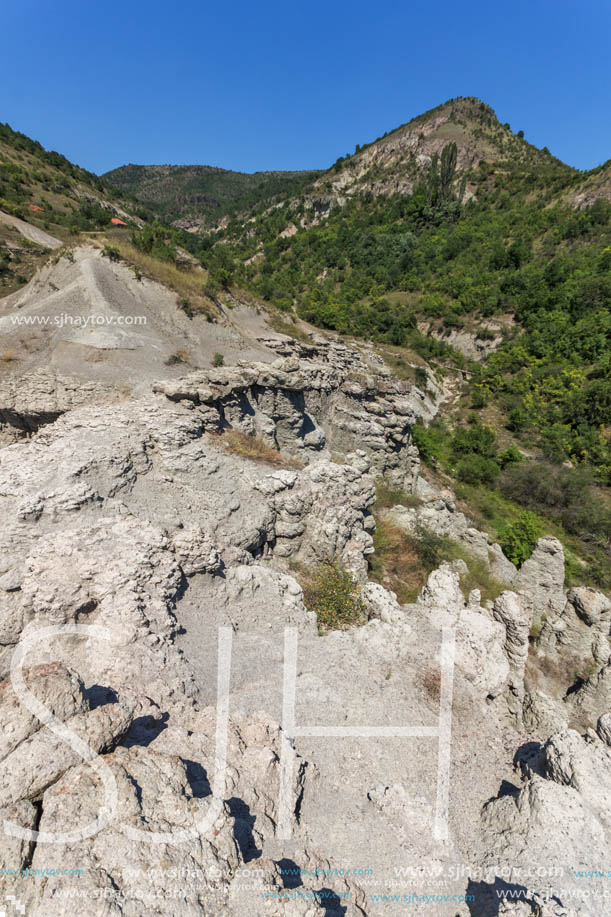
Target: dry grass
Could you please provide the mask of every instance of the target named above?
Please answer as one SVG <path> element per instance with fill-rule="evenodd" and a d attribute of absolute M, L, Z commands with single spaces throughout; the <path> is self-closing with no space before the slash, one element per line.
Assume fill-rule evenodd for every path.
<path fill-rule="evenodd" d="M 196 265 L 186 265 L 179 267 L 175 263 L 161 260 L 139 250 L 126 239 L 113 237 L 112 246 L 127 263 L 140 275 L 148 277 L 175 291 L 182 300 L 188 301 L 189 307 L 193 313 L 206 315 L 211 317 L 216 314 L 216 310 L 211 300 L 205 294 L 205 287 L 208 280 L 208 272 Z M 102 237 L 98 240 L 103 244 L 106 240 Z"/>
<path fill-rule="evenodd" d="M 5 363 L 9 363 L 16 362 L 17 358 L 13 350 L 7 350 L 2 353 L 0 359 Z"/>
<path fill-rule="evenodd" d="M 165 360 L 165 364 L 168 365 L 182 364 L 191 365 L 191 357 L 188 351 L 184 349 L 180 349 L 173 353 Z"/>
<path fill-rule="evenodd" d="M 456 558 L 464 560 L 468 569 L 466 573 L 461 575 L 460 581 L 462 589 L 466 597 L 474 589 L 480 589 L 482 604 L 488 601 L 493 601 L 505 590 L 509 588 L 509 584 L 501 581 L 492 575 L 488 566 L 483 559 L 476 557 L 459 543 L 454 542 L 454 551 Z"/>
<path fill-rule="evenodd" d="M 276 332 L 293 338 L 307 344 L 312 344 L 310 337 L 297 323 L 295 319 L 288 316 L 286 317 L 280 313 L 269 311 L 268 323 L 272 328 Z"/>
<path fill-rule="evenodd" d="M 431 698 L 437 702 L 440 700 L 441 692 L 441 675 L 439 671 L 429 670 L 431 671 L 426 672 L 422 678 L 422 685 Z"/>
<path fill-rule="evenodd" d="M 228 453 L 241 456 L 252 461 L 288 468 L 300 469 L 304 467 L 302 462 L 298 459 L 284 454 L 278 451 L 258 437 L 247 435 L 237 430 L 231 429 L 221 434 L 217 434 L 220 442 Z"/>
<path fill-rule="evenodd" d="M 461 544 L 449 538 L 442 538 L 423 528 L 411 534 L 394 525 L 379 512 L 376 516 L 376 530 L 374 534 L 374 554 L 369 557 L 370 578 L 395 592 L 401 605 L 415 601 L 422 587 L 426 584 L 429 574 L 445 561 L 464 560 L 468 570 L 460 576 L 461 589 L 466 597 L 474 589 L 480 589 L 482 602 L 493 601 L 508 586 L 494 577 L 485 561 L 475 556 Z"/>
<path fill-rule="evenodd" d="M 335 560 L 319 564 L 314 570 L 309 570 L 302 574 L 301 584 L 303 589 L 304 600 L 307 610 L 316 612 L 319 634 L 334 630 L 342 630 L 366 622 L 365 610 L 360 595 L 360 587 L 356 584 L 348 571 L 343 569 Z"/>
<path fill-rule="evenodd" d="M 416 507 L 422 505 L 422 500 L 417 496 L 406 492 L 389 484 L 385 479 L 378 479 L 376 482 L 376 497 L 375 510 L 400 505 L 408 507 Z"/>
<path fill-rule="evenodd" d="M 396 593 L 399 604 L 408 604 L 414 602 L 428 578 L 428 571 L 421 558 L 413 539 L 400 529 L 382 518 L 377 518 L 374 539 L 375 553 L 369 557 L 371 579 L 383 585 Z"/>

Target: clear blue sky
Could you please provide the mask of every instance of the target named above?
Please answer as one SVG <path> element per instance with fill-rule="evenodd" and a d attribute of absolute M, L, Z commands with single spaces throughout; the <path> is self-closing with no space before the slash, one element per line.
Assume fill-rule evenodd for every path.
<path fill-rule="evenodd" d="M 607 0 L 461 0 L 380 0 L 250 2 L 191 0 L 104 0 L 96 3 L 74 0 L 3 0 L 0 16 L 0 119 L 92 171 L 101 172 L 125 163 L 206 163 L 239 170 L 323 168 L 345 153 L 451 97 L 472 94 L 494 107 L 500 120 L 525 131 L 526 138 L 579 168 L 591 168 L 611 157 L 611 3 Z"/>

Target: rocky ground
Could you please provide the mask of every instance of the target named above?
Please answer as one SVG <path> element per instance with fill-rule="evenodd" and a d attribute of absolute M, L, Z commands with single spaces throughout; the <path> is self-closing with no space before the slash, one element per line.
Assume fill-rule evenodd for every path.
<path fill-rule="evenodd" d="M 111 290 L 105 307 L 130 309 L 130 295 L 155 314 L 143 339 L 88 342 L 49 336 L 33 345 L 28 363 L 0 380 L 4 445 L 0 451 L 0 502 L 3 520 L 0 570 L 0 900 L 23 902 L 28 915 L 597 915 L 611 912 L 608 878 L 577 878 L 575 870 L 606 870 L 611 852 L 610 600 L 589 588 L 565 590 L 562 545 L 547 537 L 518 572 L 487 535 L 456 510 L 452 493 L 436 490 L 422 475 L 410 430 L 418 416 L 432 417 L 444 393 L 427 394 L 393 378 L 373 352 L 315 338 L 301 344 L 267 330 L 256 313 L 243 314 L 247 334 L 241 341 L 236 323 L 185 327 L 191 341 L 216 350 L 218 336 L 231 338 L 237 357 L 226 367 L 178 372 L 155 355 L 167 332 L 182 334 L 174 303 L 148 300 L 123 271 L 84 249 L 73 261 L 53 267 L 25 289 L 18 302 L 30 310 L 78 308 L 83 289 Z M 399 528 L 422 526 L 460 541 L 507 586 L 494 602 L 482 603 L 478 589 L 465 596 L 460 587 L 461 561 L 433 572 L 415 604 L 400 606 L 391 591 L 368 581 L 376 477 L 420 499 L 387 511 Z M 336 558 L 351 571 L 360 586 L 366 621 L 359 628 L 320 634 L 300 587 L 302 571 Z M 263 456 L 247 456 L 231 447 L 230 432 L 253 434 L 269 448 Z M 52 269 L 66 273 L 57 302 L 47 288 Z M 449 766 L 448 819 L 444 820 L 444 767 Z M 83 348 L 102 353 L 100 361 L 81 361 Z"/>

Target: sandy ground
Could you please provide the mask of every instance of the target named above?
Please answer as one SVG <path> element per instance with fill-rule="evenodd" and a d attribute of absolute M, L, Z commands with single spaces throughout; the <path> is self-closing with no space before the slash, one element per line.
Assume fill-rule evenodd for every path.
<path fill-rule="evenodd" d="M 7 213 L 0 211 L 0 223 L 15 228 L 25 238 L 47 248 L 54 249 L 61 247 L 64 243 L 60 240 L 54 237 L 35 226 Z"/>
<path fill-rule="evenodd" d="M 179 308 L 177 294 L 146 277 L 138 281 L 126 264 L 112 262 L 93 246 L 83 245 L 70 256 L 52 260 L 40 269 L 28 285 L 0 301 L 0 353 L 11 353 L 11 362 L 2 366 L 2 374 L 22 375 L 44 367 L 55 372 L 134 391 L 149 390 L 151 382 L 183 375 L 191 369 L 210 367 L 214 354 L 221 353 L 227 365 L 243 360 L 270 362 L 278 355 L 258 340 L 279 337 L 266 325 L 264 316 L 245 306 L 230 310 L 217 322 L 209 322 L 202 314 L 190 318 Z"/>

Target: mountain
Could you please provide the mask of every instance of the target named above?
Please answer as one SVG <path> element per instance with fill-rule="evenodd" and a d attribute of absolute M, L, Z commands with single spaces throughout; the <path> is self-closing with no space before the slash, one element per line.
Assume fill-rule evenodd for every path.
<path fill-rule="evenodd" d="M 199 234 L 171 226 L 92 175 L 18 134 L 3 132 L 1 218 L 15 291 L 0 297 L 0 803 L 2 819 L 0 910 L 54 917 L 103 913 L 275 917 L 316 913 L 400 917 L 424 890 L 435 914 L 567 914 L 577 898 L 580 917 L 598 917 L 609 879 L 592 867 L 611 860 L 611 636 L 611 589 L 611 516 L 608 475 L 610 214 L 606 166 L 583 175 L 509 137 L 506 155 L 470 123 L 444 140 L 438 112 L 420 122 L 410 187 L 398 192 L 388 183 L 410 152 L 389 149 L 389 136 L 354 156 L 380 159 L 342 192 L 323 186 L 351 168 L 345 161 L 282 197 Z M 48 839 L 62 842 L 62 868 L 49 870 Z"/>
<path fill-rule="evenodd" d="M 435 156 L 439 157 L 448 144 L 455 143 L 457 148 L 456 174 L 469 174 L 469 192 L 474 191 L 477 183 L 476 169 L 484 162 L 502 164 L 505 169 L 556 169 L 558 173 L 568 176 L 575 171 L 550 155 L 531 145 L 521 136 L 512 132 L 509 124 L 501 124 L 490 106 L 474 98 L 456 98 L 418 116 L 374 141 L 357 147 L 353 155 L 339 158 L 329 172 L 315 183 L 313 189 L 329 196 L 330 200 L 341 201 L 363 191 L 370 191 L 376 194 L 410 194 Z"/>
<path fill-rule="evenodd" d="M 454 99 L 336 162 L 327 172 L 289 181 L 289 190 L 225 217 L 207 232 L 188 232 L 157 217 L 133 198 L 8 128 L 4 130 L 4 221 L 28 217 L 17 226 L 4 224 L 6 251 L 0 277 L 5 293 L 20 289 L 55 245 L 66 243 L 76 265 L 40 275 L 25 291 L 4 303 L 33 317 L 43 307 L 73 315 L 80 302 L 62 289 L 77 289 L 90 311 L 98 301 L 114 313 L 147 315 L 148 332 L 80 335 L 65 327 L 53 335 L 27 333 L 31 357 L 17 356 L 22 369 L 44 359 L 70 371 L 73 342 L 97 341 L 99 365 L 86 371 L 97 380 L 138 376 L 142 382 L 220 357 L 227 325 L 240 336 L 252 320 L 236 310 L 236 302 L 248 302 L 260 311 L 245 351 L 258 353 L 267 323 L 293 337 L 304 337 L 312 325 L 339 336 L 365 339 L 398 375 L 430 387 L 423 363 L 439 378 L 448 373 L 456 382 L 455 398 L 446 412 L 447 424 L 413 431 L 419 450 L 443 472 L 469 488 L 469 501 L 496 499 L 498 481 L 506 481 L 505 465 L 527 454 L 559 477 L 563 461 L 576 470 L 559 490 L 546 480 L 507 483 L 503 498 L 531 508 L 579 540 L 578 555 L 585 556 L 597 584 L 607 583 L 607 516 L 586 502 L 580 509 L 568 494 L 611 483 L 611 220 L 609 163 L 586 173 L 576 171 L 499 123 L 490 107 L 476 99 Z M 8 354 L 25 351 L 24 332 L 12 324 Z M 498 537 L 507 519 L 507 503 L 497 505 Z M 111 214 L 119 214 L 132 229 L 110 227 Z M 141 301 L 147 283 L 161 284 L 147 298 Z M 104 341 L 122 342 L 113 358 Z M 244 195 L 230 206 L 247 207 Z"/>
<path fill-rule="evenodd" d="M 489 107 L 475 99 L 457 99 L 436 108 L 341 160 L 300 194 L 246 220 L 235 219 L 212 238 L 213 250 L 204 256 L 213 271 L 218 257 L 224 274 L 278 308 L 327 329 L 391 345 L 416 347 L 427 360 L 456 360 L 471 380 L 462 402 L 462 420 L 472 412 L 546 456 L 594 466 L 600 479 L 611 483 L 611 275 L 611 188 L 609 163 L 586 173 L 573 169 L 500 124 Z M 448 344 L 486 360 L 471 368 Z"/>
<path fill-rule="evenodd" d="M 14 130 L 7 124 L 0 124 L 0 295 L 4 295 L 21 285 L 31 277 L 48 250 L 77 239 L 80 233 L 110 228 L 112 217 L 135 226 L 140 224 L 141 205 L 94 174 L 72 163 L 59 153 L 45 150 L 41 144 Z"/>
<path fill-rule="evenodd" d="M 244 173 L 203 165 L 138 165 L 130 164 L 105 173 L 103 179 L 118 188 L 128 192 L 151 208 L 160 216 L 182 228 L 197 229 L 214 223 L 224 216 L 249 211 L 263 204 L 269 206 L 273 200 L 281 196 L 298 194 L 301 188 L 320 173 L 314 171 L 292 172 L 277 171 Z"/>

